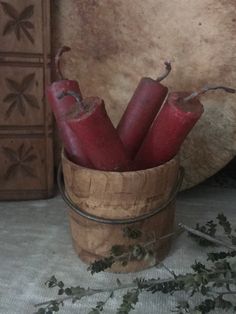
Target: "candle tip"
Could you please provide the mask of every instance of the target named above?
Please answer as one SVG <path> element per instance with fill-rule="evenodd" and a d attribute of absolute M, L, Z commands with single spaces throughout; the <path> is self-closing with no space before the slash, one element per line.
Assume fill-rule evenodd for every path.
<path fill-rule="evenodd" d="M 60 79 L 60 80 L 64 80 L 63 75 L 61 71 L 60 65 L 60 61 L 61 57 L 64 52 L 67 52 L 71 50 L 71 48 L 67 46 L 63 46 L 59 48 L 55 56 L 55 62 L 56 70 Z"/>
<path fill-rule="evenodd" d="M 156 79 L 157 82 L 161 82 L 163 80 L 168 76 L 172 69 L 171 62 L 169 61 L 165 61 L 164 63 L 165 67 L 165 71 L 161 76 Z"/>
<path fill-rule="evenodd" d="M 168 70 L 170 72 L 172 68 L 171 62 L 169 61 L 165 61 L 164 64 L 166 68 L 166 70 Z"/>

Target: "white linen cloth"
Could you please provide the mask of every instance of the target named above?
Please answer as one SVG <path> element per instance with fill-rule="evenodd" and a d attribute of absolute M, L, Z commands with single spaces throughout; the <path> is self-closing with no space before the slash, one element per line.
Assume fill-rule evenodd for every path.
<path fill-rule="evenodd" d="M 103 288 L 107 286 L 116 286 L 116 280 L 117 276 L 122 283 L 127 283 L 139 276 L 149 278 L 170 276 L 164 268 L 154 268 L 137 273 L 129 274 L 119 274 L 103 273 L 92 275 L 86 271 L 87 267 L 79 259 L 73 250 L 67 216 L 66 206 L 61 198 L 57 197 L 49 200 L 22 202 L 6 202 L 0 203 L 0 310 L 0 314 L 31 314 L 35 312 L 34 304 L 56 297 L 56 290 L 45 288 L 44 283 L 50 276 L 54 275 L 69 286 L 81 286 L 95 288 Z M 189 191 L 184 192 L 179 195 L 177 203 L 176 222 L 182 222 L 190 226 L 195 226 L 196 222 L 203 223 L 215 217 L 218 213 L 223 211 L 236 226 L 236 194 L 234 189 L 228 189 L 212 187 L 202 185 Z M 171 251 L 164 263 L 178 274 L 190 271 L 190 266 L 197 259 L 201 261 L 206 257 L 206 249 L 202 249 L 184 233 L 173 243 Z M 160 293 L 143 293 L 140 297 L 140 301 L 131 313 L 164 314 L 169 314 L 183 297 L 180 293 L 171 296 Z M 68 301 L 59 313 L 63 314 L 88 313 L 98 300 L 106 300 L 106 295 L 86 298 L 75 304 Z M 114 298 L 109 300 L 105 307 L 104 314 L 113 313 L 122 301 L 122 292 L 117 292 Z"/>

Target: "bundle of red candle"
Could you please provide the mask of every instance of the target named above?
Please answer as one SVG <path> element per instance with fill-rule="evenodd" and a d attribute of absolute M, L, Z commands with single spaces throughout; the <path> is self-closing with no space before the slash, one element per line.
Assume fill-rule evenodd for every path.
<path fill-rule="evenodd" d="M 82 166 L 99 170 L 114 171 L 122 171 L 141 170 L 161 165 L 173 158 L 179 151 L 182 144 L 187 136 L 201 116 L 204 110 L 198 96 L 210 90 L 221 89 L 230 93 L 236 93 L 235 89 L 222 86 L 206 87 L 199 92 L 190 93 L 186 92 L 172 92 L 168 94 L 168 88 L 160 83 L 167 77 L 171 70 L 171 63 L 165 62 L 166 70 L 164 74 L 155 80 L 147 77 L 141 79 L 117 127 L 114 127 L 106 111 L 104 101 L 98 97 L 83 98 L 78 83 L 75 81 L 64 79 L 60 69 L 60 58 L 63 52 L 71 50 L 67 47 L 61 47 L 56 56 L 56 66 L 60 80 L 53 83 L 47 88 L 47 97 L 53 111 L 62 141 L 68 158 L 75 163 Z"/>

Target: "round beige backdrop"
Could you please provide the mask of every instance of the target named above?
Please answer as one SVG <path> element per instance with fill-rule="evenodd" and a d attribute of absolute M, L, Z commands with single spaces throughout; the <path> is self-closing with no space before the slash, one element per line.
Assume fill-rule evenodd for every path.
<path fill-rule="evenodd" d="M 54 50 L 61 45 L 69 45 L 73 50 L 66 56 L 65 73 L 68 78 L 79 80 L 84 96 L 100 96 L 105 100 L 108 111 L 114 123 L 117 124 L 139 80 L 143 76 L 157 77 L 163 71 L 163 62 L 171 59 L 173 66 L 173 72 L 165 82 L 169 87 L 170 91 L 187 90 L 195 90 L 207 84 L 223 84 L 236 87 L 236 59 L 235 55 L 236 47 L 236 0 L 230 0 L 130 0 L 56 0 L 53 9 L 53 46 Z M 181 151 L 181 161 L 186 170 L 185 180 L 183 188 L 189 188 L 211 176 L 227 164 L 236 155 L 236 95 L 231 95 L 216 91 L 202 97 L 202 102 L 205 108 L 205 114 L 188 137 Z"/>

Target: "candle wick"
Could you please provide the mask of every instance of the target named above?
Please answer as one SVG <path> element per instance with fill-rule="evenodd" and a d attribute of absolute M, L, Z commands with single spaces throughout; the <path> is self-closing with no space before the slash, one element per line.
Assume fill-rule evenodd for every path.
<path fill-rule="evenodd" d="M 66 52 L 67 52 L 71 50 L 71 48 L 67 46 L 61 46 L 63 47 L 59 48 L 55 56 L 55 65 L 57 74 L 60 80 L 64 80 L 64 77 L 61 70 L 61 57 L 65 51 Z"/>
<path fill-rule="evenodd" d="M 87 110 L 87 106 L 84 103 L 80 94 L 73 91 L 67 91 L 63 90 L 60 94 L 57 95 L 57 98 L 60 99 L 64 98 L 66 96 L 70 96 L 74 97 L 76 101 L 79 105 L 79 107 L 83 109 L 85 111 Z"/>
<path fill-rule="evenodd" d="M 165 72 L 155 80 L 158 82 L 161 82 L 163 80 L 168 76 L 171 71 L 172 67 L 171 66 L 171 62 L 167 61 L 164 62 L 165 68 Z"/>
<path fill-rule="evenodd" d="M 224 86 L 206 86 L 204 87 L 200 90 L 196 92 L 194 92 L 190 95 L 184 98 L 183 101 L 186 102 L 187 102 L 195 98 L 200 96 L 200 95 L 204 94 L 209 91 L 213 90 L 217 90 L 219 89 L 223 90 L 228 93 L 236 93 L 236 89 L 231 88 Z"/>

